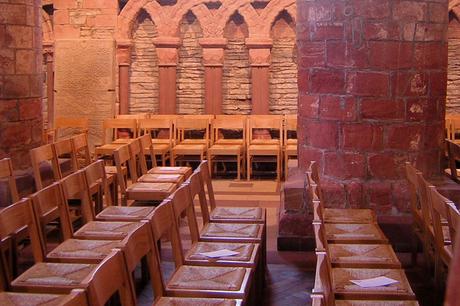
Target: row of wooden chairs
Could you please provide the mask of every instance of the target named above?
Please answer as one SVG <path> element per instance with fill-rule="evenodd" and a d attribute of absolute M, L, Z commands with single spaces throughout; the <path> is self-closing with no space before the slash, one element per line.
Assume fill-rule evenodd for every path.
<path fill-rule="evenodd" d="M 446 114 L 445 123 L 445 135 L 446 139 L 453 141 L 459 141 L 460 139 L 460 115 L 454 114 Z"/>
<path fill-rule="evenodd" d="M 313 162 L 306 174 L 306 191 L 314 211 L 313 225 L 315 234 L 317 262 L 315 284 L 312 295 L 313 305 L 324 305 L 328 306 L 337 305 L 376 305 L 418 305 L 414 295 L 396 254 L 378 225 L 374 213 L 368 209 L 339 209 L 325 208 L 317 163 Z M 384 276 L 397 280 L 397 283 L 386 286 L 363 288 L 351 282 L 353 280 L 359 280 L 377 277 Z"/>
<path fill-rule="evenodd" d="M 255 277 L 263 278 L 264 260 L 262 260 L 265 226 L 265 213 L 259 209 L 252 210 L 256 215 L 236 210 L 229 221 L 218 217 L 228 214 L 228 210 L 213 215 L 222 223 L 207 224 L 199 233 L 193 206 L 193 197 L 199 197 L 201 205 L 206 199 L 203 180 L 209 170 L 206 162 L 170 197 L 158 207 L 142 214 L 142 222 L 134 216 L 142 207 L 126 207 L 124 214 L 115 216 L 110 212 L 104 215 L 104 211 L 96 216 L 90 195 L 91 186 L 99 181 L 93 172 L 104 169 L 100 160 L 43 189 L 34 195 L 11 206 L 0 214 L 0 220 L 19 220 L 11 225 L 6 221 L 1 235 L 13 234 L 18 228 L 28 227 L 36 264 L 19 276 L 6 282 L 10 291 L 44 292 L 66 294 L 73 288 L 87 289 L 89 305 L 102 305 L 115 290 L 120 291 L 122 305 L 132 305 L 136 302 L 130 274 L 141 257 L 146 256 L 156 298 L 159 304 L 163 303 L 162 296 L 170 295 L 167 302 L 206 303 L 217 305 L 224 298 L 247 300 Z M 154 241 L 158 241 L 168 231 L 175 256 L 176 270 L 167 285 L 163 280 L 160 271 L 160 257 Z M 51 252 L 47 252 L 46 237 L 41 228 L 58 218 L 62 228 L 63 242 Z M 184 258 L 176 221 L 184 211 L 187 216 L 194 245 Z M 81 200 L 85 223 L 82 228 L 75 231 L 68 215 L 68 200 L 77 198 Z M 239 256 L 230 256 L 211 261 L 200 253 L 223 248 L 237 251 Z M 99 288 L 95 293 L 103 292 L 94 298 L 90 285 Z M 238 224 L 224 223 L 235 219 L 248 222 Z M 176 302 L 174 296 L 187 297 Z"/>
<path fill-rule="evenodd" d="M 247 164 L 247 178 L 250 180 L 253 160 L 263 161 L 270 157 L 269 161 L 276 163 L 278 180 L 281 176 L 283 156 L 286 174 L 289 160 L 297 156 L 297 141 L 295 135 L 297 123 L 297 118 L 293 116 L 269 115 L 263 116 L 240 116 L 236 115 L 218 116 L 197 115 L 183 116 L 159 115 L 149 119 L 132 119 L 120 118 L 104 120 L 103 125 L 105 142 L 110 138 L 106 135 L 112 135 L 109 143 L 105 143 L 101 148 L 96 148 L 96 152 L 102 154 L 108 149 L 123 143 L 130 142 L 125 138 L 120 138 L 121 135 L 133 138 L 140 134 L 151 133 L 154 146 L 155 155 L 161 157 L 163 167 L 169 158 L 172 165 L 183 160 L 188 161 L 208 159 L 211 163 L 215 161 L 225 161 L 230 156 L 237 166 L 237 178 L 239 179 Z M 120 128 L 131 131 L 129 135 L 119 133 Z"/>
<path fill-rule="evenodd" d="M 454 203 L 439 193 L 435 187 L 425 180 L 421 172 L 414 167 L 410 163 L 406 163 L 406 176 L 409 184 L 411 195 L 411 211 L 413 219 L 413 230 L 417 236 L 422 245 L 426 263 L 428 268 L 434 267 L 434 280 L 436 285 L 440 286 L 443 282 L 445 270 L 449 267 L 453 257 L 454 240 L 458 226 L 460 223 L 460 215 Z"/>

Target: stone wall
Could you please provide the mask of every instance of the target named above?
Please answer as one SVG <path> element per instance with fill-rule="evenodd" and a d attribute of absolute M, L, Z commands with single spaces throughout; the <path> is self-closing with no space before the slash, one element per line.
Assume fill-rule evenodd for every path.
<path fill-rule="evenodd" d="M 297 113 L 297 101 L 298 97 L 297 78 L 297 63 L 295 41 L 296 38 L 295 27 L 291 18 L 285 11 L 277 19 L 272 28 L 272 33 L 273 45 L 271 53 L 270 80 L 270 112 L 277 114 L 293 114 Z"/>
<path fill-rule="evenodd" d="M 146 12 L 142 11 L 138 18 L 133 30 L 133 45 L 131 53 L 130 82 L 130 97 L 129 109 L 130 113 L 148 112 L 157 113 L 159 109 L 158 96 L 159 92 L 158 83 L 158 62 L 155 45 L 153 41 L 158 35 L 156 27 Z"/>
<path fill-rule="evenodd" d="M 198 41 L 203 36 L 199 22 L 193 14 L 189 13 L 183 19 L 180 25 L 180 37 L 182 41 L 182 45 L 179 49 L 179 62 L 177 68 L 177 91 L 176 95 L 177 111 L 180 114 L 200 114 L 204 113 L 204 68 L 202 62 L 202 49 Z"/>
<path fill-rule="evenodd" d="M 448 34 L 448 73 L 447 90 L 446 113 L 460 113 L 460 22 L 456 16 L 451 16 L 451 19 L 449 23 Z"/>

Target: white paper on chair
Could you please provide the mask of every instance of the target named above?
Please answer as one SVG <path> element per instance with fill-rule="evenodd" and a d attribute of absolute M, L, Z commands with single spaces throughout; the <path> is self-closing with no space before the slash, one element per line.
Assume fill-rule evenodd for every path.
<path fill-rule="evenodd" d="M 217 258 L 221 257 L 234 256 L 239 254 L 239 252 L 232 251 L 227 249 L 224 249 L 215 251 L 207 252 L 203 252 L 198 254 L 200 255 L 212 258 Z"/>
<path fill-rule="evenodd" d="M 174 178 L 173 176 L 169 175 L 159 175 L 158 174 L 157 179 L 169 179 Z"/>
<path fill-rule="evenodd" d="M 398 281 L 384 276 L 380 276 L 380 277 L 358 280 L 349 280 L 353 283 L 363 288 L 376 287 L 391 285 L 391 284 L 398 283 Z"/>

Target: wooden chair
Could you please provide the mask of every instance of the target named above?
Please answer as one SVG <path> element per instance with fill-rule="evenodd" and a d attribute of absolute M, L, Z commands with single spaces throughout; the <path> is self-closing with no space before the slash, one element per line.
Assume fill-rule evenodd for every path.
<path fill-rule="evenodd" d="M 76 156 L 72 147 L 71 138 L 66 138 L 53 143 L 53 152 L 58 163 L 60 171 L 58 172 L 61 174 L 61 178 L 75 172 L 78 168 Z"/>
<path fill-rule="evenodd" d="M 118 119 L 105 119 L 103 122 L 103 137 L 102 135 L 103 145 L 95 147 L 95 155 L 100 157 L 105 156 L 112 156 L 114 150 L 125 144 L 129 143 L 137 137 L 137 119 Z"/>
<path fill-rule="evenodd" d="M 187 297 L 226 298 L 247 300 L 251 283 L 251 278 L 252 272 L 250 268 L 236 267 L 223 267 L 193 266 L 185 265 L 179 245 L 180 241 L 177 236 L 171 204 L 168 199 L 160 205 L 154 210 L 153 230 L 155 242 L 160 240 L 162 236 L 169 232 L 171 239 L 170 239 L 175 257 L 176 268 L 169 281 L 165 283 L 161 272 L 160 257 L 157 249 L 155 260 L 156 273 L 152 274 L 155 284 L 154 293 L 157 300 L 164 296 L 175 297 Z"/>
<path fill-rule="evenodd" d="M 392 296 L 385 299 L 381 299 L 377 296 L 375 300 L 370 300 L 371 295 L 364 295 L 354 300 L 352 299 L 336 299 L 336 295 L 334 291 L 334 285 L 330 273 L 331 268 L 328 265 L 326 255 L 321 253 L 317 255 L 317 261 L 315 281 L 315 286 L 312 295 L 313 305 L 316 306 L 372 306 L 419 306 L 418 302 L 413 300 L 395 300 L 399 296 Z M 405 299 L 407 297 L 402 296 L 401 299 Z"/>
<path fill-rule="evenodd" d="M 207 201 L 204 190 L 200 195 L 200 200 L 202 216 L 205 223 L 209 222 L 218 223 L 257 223 L 266 225 L 266 209 L 258 207 L 217 207 L 211 179 L 208 161 L 202 161 L 196 171 L 200 174 L 202 187 L 206 189 L 208 197 Z"/>
<path fill-rule="evenodd" d="M 444 301 L 444 305 L 448 306 L 452 306 L 457 305 L 460 298 L 460 292 L 458 289 L 458 284 L 460 280 L 460 231 L 457 230 L 455 238 L 455 242 L 453 243 L 454 253 L 453 251 L 454 256 L 452 260 L 452 263 L 449 269 L 448 274 L 445 297 Z"/>
<path fill-rule="evenodd" d="M 188 298 L 174 297 L 161 297 L 156 299 L 153 305 L 156 306 L 171 306 L 169 305 L 186 306 L 205 305 L 214 306 L 242 306 L 242 300 L 234 299 L 210 298 L 194 298 L 186 297 Z"/>
<path fill-rule="evenodd" d="M 354 268 L 401 268 L 401 264 L 398 259 L 391 245 L 387 244 L 350 244 L 328 243 L 325 233 L 324 225 L 320 223 L 313 223 L 316 246 L 315 252 L 326 252 L 329 256 L 333 267 Z"/>
<path fill-rule="evenodd" d="M 445 169 L 445 174 L 447 175 L 453 180 L 458 183 L 460 183 L 460 169 L 457 169 L 457 168 L 456 164 L 458 160 L 460 163 L 460 146 L 452 141 L 446 139 L 447 151 L 448 163 L 448 167 L 449 168 Z"/>
<path fill-rule="evenodd" d="M 200 161 L 205 159 L 206 153 L 209 146 L 209 119 L 180 118 L 176 121 L 175 128 L 175 132 L 177 141 L 176 145 L 172 148 L 171 155 L 171 166 L 175 166 L 178 158 L 180 162 Z M 201 134 L 199 138 L 191 138 L 192 133 Z"/>
<path fill-rule="evenodd" d="M 252 163 L 255 162 L 274 162 L 270 157 L 275 158 L 276 165 L 277 181 L 279 181 L 281 177 L 282 137 L 283 129 L 281 116 L 275 116 L 268 118 L 250 116 L 248 122 L 247 154 L 246 160 L 247 162 L 247 180 L 251 180 L 252 170 Z M 274 131 L 279 133 L 278 138 L 272 138 L 269 131 Z M 260 131 L 264 132 L 265 136 L 256 136 L 259 130 Z M 259 158 L 255 157 L 259 156 Z"/>
<path fill-rule="evenodd" d="M 208 150 L 207 157 L 210 164 L 210 169 L 213 170 L 212 163 L 215 162 L 222 162 L 223 164 L 229 161 L 236 161 L 237 169 L 237 179 L 240 180 L 242 171 L 244 171 L 245 159 L 246 129 L 246 117 L 237 117 L 229 116 L 227 117 L 222 117 L 211 120 L 211 145 Z M 224 134 L 230 132 L 237 135 L 227 139 Z"/>
<path fill-rule="evenodd" d="M 57 117 L 54 121 L 54 128 L 53 130 L 54 134 L 53 138 L 53 142 L 55 142 L 62 138 L 68 138 L 68 137 L 76 134 L 83 133 L 87 134 L 89 127 L 89 119 L 81 117 Z"/>
<path fill-rule="evenodd" d="M 54 153 L 52 144 L 48 144 L 30 150 L 31 162 L 33 170 L 36 189 L 39 190 L 53 182 L 59 180 L 62 176 L 59 165 L 58 161 Z M 42 178 L 42 171 L 46 174 L 49 173 L 50 166 L 52 171 L 52 176 L 50 179 L 49 174 Z"/>
<path fill-rule="evenodd" d="M 135 119 L 137 120 L 149 118 L 150 114 L 148 113 L 138 113 L 136 114 L 119 114 L 114 117 L 117 119 Z"/>
<path fill-rule="evenodd" d="M 136 182 L 128 186 L 128 182 L 122 174 L 118 172 L 129 163 L 131 162 L 131 157 L 128 145 L 126 145 L 119 148 L 114 151 L 114 156 L 118 177 L 118 183 L 120 187 L 120 190 L 122 205 L 127 206 L 129 200 L 145 202 L 161 201 L 170 195 L 176 188 L 176 184 L 172 183 L 148 183 Z M 130 172 L 134 175 L 135 168 L 130 168 Z"/>
<path fill-rule="evenodd" d="M 166 166 L 166 161 L 170 158 L 170 154 L 171 150 L 175 143 L 174 134 L 173 124 L 173 120 L 165 118 L 166 119 L 158 118 L 150 119 L 139 119 L 139 131 L 145 134 L 150 134 L 152 138 L 151 143 L 152 141 L 153 146 L 155 161 L 156 163 L 156 156 L 160 156 L 161 158 L 162 167 Z M 145 154 L 151 154 L 148 150 Z M 144 150 L 146 149 L 144 146 Z"/>
<path fill-rule="evenodd" d="M 315 184 L 315 192 L 320 201 L 316 203 L 319 204 L 319 212 L 323 219 L 322 219 L 324 223 L 376 223 L 376 216 L 374 212 L 370 209 L 359 209 L 345 208 L 347 209 L 339 208 L 324 208 L 324 199 L 322 191 L 321 186 L 319 171 L 319 164 L 316 162 L 312 162 L 310 165 L 310 170 L 306 172 L 307 194 L 309 194 L 310 199 L 313 199 L 314 195 L 310 189 Z"/>
<path fill-rule="evenodd" d="M 450 119 L 451 127 L 451 140 L 455 142 L 459 141 L 460 140 L 458 137 L 460 134 L 460 117 L 456 116 Z"/>
<path fill-rule="evenodd" d="M 293 137 L 292 133 L 296 133 L 297 129 L 297 115 L 285 115 L 284 124 L 283 134 L 284 170 L 285 180 L 288 176 L 288 164 L 290 157 L 297 158 L 297 136 Z"/>
<path fill-rule="evenodd" d="M 0 180 L 6 180 L 8 185 L 8 189 L 7 189 L 9 193 L 8 196 L 9 200 L 8 203 L 1 203 L 1 206 L 6 206 L 18 201 L 19 200 L 19 196 L 17 188 L 16 181 L 13 171 L 13 166 L 10 158 L 4 158 L 0 160 Z"/>

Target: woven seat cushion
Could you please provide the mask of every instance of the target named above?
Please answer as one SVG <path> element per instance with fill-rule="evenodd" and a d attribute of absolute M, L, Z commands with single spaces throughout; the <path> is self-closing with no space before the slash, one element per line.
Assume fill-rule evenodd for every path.
<path fill-rule="evenodd" d="M 150 215 L 153 211 L 155 207 L 134 207 L 110 206 L 106 208 L 101 212 L 97 216 L 97 218 L 104 219 L 116 218 L 131 219 L 138 220 L 146 217 Z"/>
<path fill-rule="evenodd" d="M 77 285 L 94 270 L 98 266 L 95 264 L 78 264 L 56 263 L 37 263 L 27 270 L 12 282 L 12 286 L 42 286 L 65 287 L 74 287 Z"/>
<path fill-rule="evenodd" d="M 254 207 L 250 207 L 246 208 L 242 207 L 216 207 L 211 213 L 211 218 L 216 219 L 242 219 L 257 220 L 262 218 L 262 208 Z"/>
<path fill-rule="evenodd" d="M 146 174 L 141 176 L 138 180 L 138 182 L 162 182 L 181 183 L 183 180 L 183 176 L 179 174 Z"/>
<path fill-rule="evenodd" d="M 393 294 L 393 293 L 413 295 L 412 290 L 404 273 L 404 270 L 398 269 L 360 269 L 338 268 L 332 269 L 332 275 L 334 287 L 334 291 L 338 293 L 340 292 L 347 293 L 366 293 L 379 292 Z M 359 280 L 383 276 L 399 281 L 396 283 L 385 286 L 363 288 L 351 282 L 351 280 Z"/>
<path fill-rule="evenodd" d="M 104 259 L 110 253 L 113 248 L 116 248 L 121 246 L 119 241 L 103 240 L 88 240 L 68 239 L 59 245 L 46 256 L 49 258 L 56 258 L 79 259 L 77 258 L 93 259 L 99 261 Z"/>
<path fill-rule="evenodd" d="M 112 239 L 110 240 L 123 239 L 130 232 L 139 226 L 139 224 L 134 222 L 108 222 L 92 221 L 82 226 L 79 230 L 74 233 L 74 238 L 89 237 L 93 237 L 97 239 Z"/>
<path fill-rule="evenodd" d="M 47 306 L 62 305 L 63 300 L 65 299 L 65 295 L 43 294 L 22 293 L 4 292 L 0 292 L 0 305 L 5 306 Z"/>
<path fill-rule="evenodd" d="M 358 239 L 374 239 L 380 238 L 381 235 L 375 225 L 367 224 L 325 224 L 326 235 L 328 239 L 333 238 L 331 239 L 336 239 L 340 238 L 347 239 L 351 238 Z"/>
<path fill-rule="evenodd" d="M 391 300 L 383 301 L 369 301 L 349 300 L 336 300 L 335 303 L 336 306 L 417 306 L 419 305 L 417 301 L 389 301 Z"/>
<path fill-rule="evenodd" d="M 246 243 L 218 243 L 198 242 L 192 246 L 185 256 L 186 260 L 207 260 L 214 261 L 218 258 L 210 258 L 199 254 L 199 253 L 210 252 L 226 249 L 240 253 L 233 256 L 229 256 L 219 257 L 218 259 L 222 260 L 237 261 L 248 261 L 250 260 L 254 250 L 254 244 Z"/>
<path fill-rule="evenodd" d="M 259 233 L 260 225 L 256 224 L 241 224 L 219 223 L 209 223 L 202 229 L 202 236 L 208 236 L 229 237 L 252 238 L 257 238 Z"/>
<path fill-rule="evenodd" d="M 237 305 L 236 300 L 228 299 L 206 298 L 190 298 L 168 297 L 162 297 L 154 304 L 157 306 L 214 306 L 232 306 Z"/>
<path fill-rule="evenodd" d="M 392 264 L 399 265 L 399 261 L 396 256 L 390 245 L 382 244 L 328 244 L 328 250 L 332 263 L 349 264 L 353 263 L 368 264 Z"/>
<path fill-rule="evenodd" d="M 368 209 L 337 209 L 326 208 L 324 211 L 324 218 L 325 222 L 336 223 L 353 222 L 362 223 L 366 223 L 375 222 L 375 217 L 372 211 Z"/>
<path fill-rule="evenodd" d="M 190 266 L 180 266 L 173 275 L 167 286 L 167 289 L 208 290 L 213 290 L 236 291 L 240 290 L 242 285 L 246 270 L 245 268 L 235 267 L 212 267 Z"/>
<path fill-rule="evenodd" d="M 151 174 L 159 173 L 170 174 L 181 174 L 187 176 L 189 176 L 192 172 L 192 168 L 188 167 L 153 167 L 155 168 L 149 170 L 148 173 Z"/>

